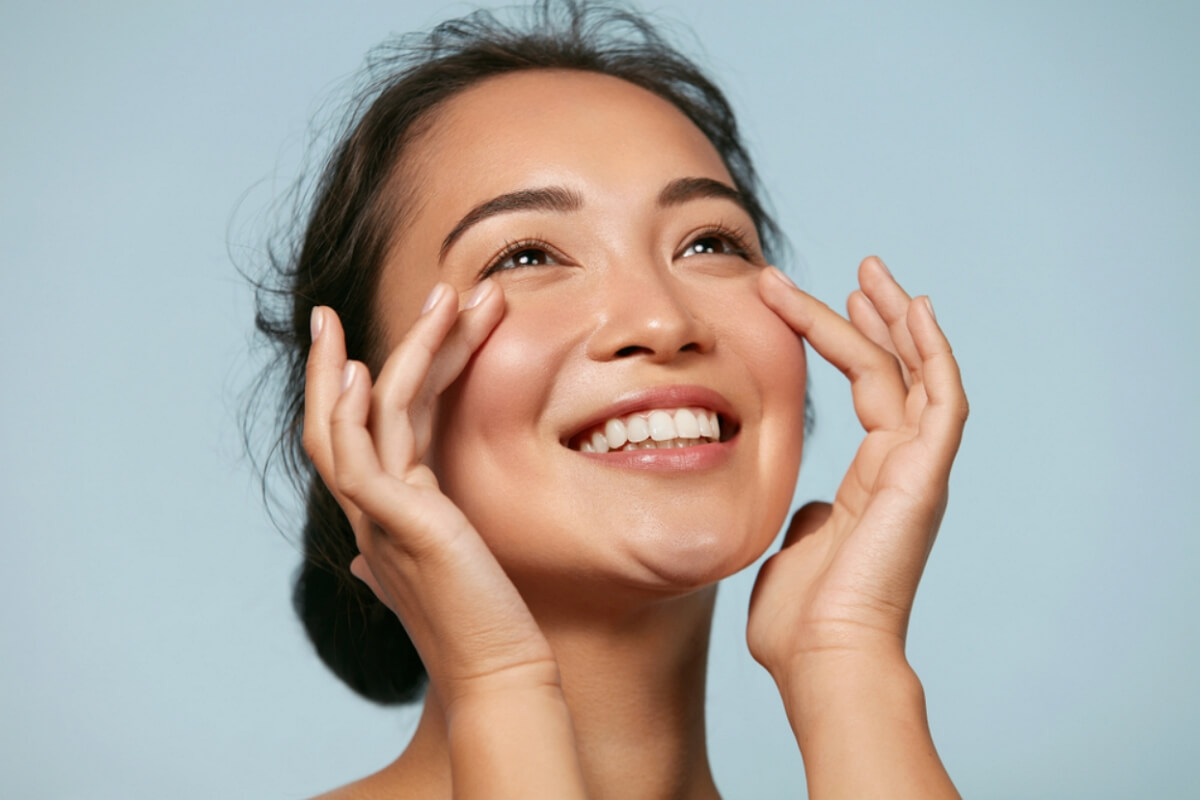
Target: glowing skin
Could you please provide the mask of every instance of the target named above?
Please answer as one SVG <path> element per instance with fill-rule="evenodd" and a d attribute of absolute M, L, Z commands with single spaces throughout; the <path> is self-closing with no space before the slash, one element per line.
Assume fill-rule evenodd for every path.
<path fill-rule="evenodd" d="M 683 180 L 703 178 L 731 187 L 733 182 L 713 146 L 677 108 L 647 91 L 608 76 L 545 71 L 504 76 L 483 82 L 448 101 L 417 145 L 408 185 L 420 187 L 384 269 L 377 304 L 389 347 L 400 341 L 433 283 L 445 280 L 465 296 L 506 245 L 536 239 L 491 274 L 507 298 L 505 315 L 455 385 L 442 398 L 429 460 L 445 493 L 462 509 L 523 593 L 571 587 L 580 599 L 600 586 L 628 588 L 628 597 L 687 591 L 712 583 L 755 560 L 778 532 L 790 502 L 802 446 L 805 354 L 796 333 L 763 303 L 756 285 L 763 262 L 750 217 L 733 199 L 696 194 L 664 205 L 661 193 Z M 627 441 L 665 441 L 681 408 L 696 443 L 680 448 L 584 453 L 576 437 L 606 435 L 617 419 Z M 462 228 L 463 217 L 492 198 L 549 187 L 569 204 L 497 213 Z M 716 412 L 723 442 L 702 441 L 694 412 Z M 712 230 L 729 227 L 749 240 L 746 254 Z M 461 230 L 443 254 L 442 247 L 456 227 Z"/>
<path fill-rule="evenodd" d="M 360 363 L 347 362 L 340 321 L 329 309 L 316 309 L 305 396 L 304 446 L 351 521 L 360 552 L 350 569 L 400 616 L 431 677 L 422 719 L 408 748 L 394 764 L 330 797 L 666 796 L 716 800 L 704 746 L 705 663 L 716 581 L 760 555 L 780 525 L 789 502 L 802 444 L 804 341 L 846 376 L 865 436 L 832 503 L 810 502 L 794 516 L 781 550 L 764 563 L 752 592 L 746 638 L 751 653 L 774 677 L 802 754 L 811 797 L 957 797 L 932 743 L 921 686 L 903 654 L 909 610 L 946 501 L 947 479 L 968 411 L 956 362 L 925 298 L 912 299 L 876 258 L 864 259 L 845 319 L 764 265 L 752 229 L 715 151 L 692 124 L 664 100 L 612 78 L 569 72 L 529 72 L 486 81 L 446 103 L 414 144 L 406 162 L 404 209 L 376 295 L 376 314 L 392 352 L 373 382 Z"/>

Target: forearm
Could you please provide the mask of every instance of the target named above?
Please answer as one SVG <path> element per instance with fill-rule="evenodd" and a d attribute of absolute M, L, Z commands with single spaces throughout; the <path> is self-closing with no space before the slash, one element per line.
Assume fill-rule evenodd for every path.
<path fill-rule="evenodd" d="M 587 796 L 579 761 L 572 721 L 560 688 L 555 682 L 506 686 L 479 692 L 458 699 L 447 711 L 447 718 L 454 797 L 459 800 L 547 797 L 580 800 Z"/>
<path fill-rule="evenodd" d="M 903 656 L 866 659 L 860 656 L 831 656 L 822 663 L 796 666 L 779 683 L 789 718 L 804 760 L 810 797 L 820 800 L 831 798 L 958 798 L 959 796 L 937 754 L 928 725 L 923 687 Z"/>

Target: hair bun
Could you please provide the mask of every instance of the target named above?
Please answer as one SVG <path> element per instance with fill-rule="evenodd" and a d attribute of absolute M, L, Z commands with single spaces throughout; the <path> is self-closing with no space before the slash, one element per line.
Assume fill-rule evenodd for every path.
<path fill-rule="evenodd" d="M 382 704 L 408 703 L 420 696 L 427 678 L 423 664 L 397 616 L 373 595 L 369 588 L 350 573 L 347 567 L 334 567 L 318 543 L 324 537 L 312 529 L 320 523 L 312 515 L 305 527 L 305 558 L 294 579 L 293 606 L 320 658 L 339 678 L 364 698 Z M 350 527 L 345 519 L 341 517 L 341 524 Z"/>

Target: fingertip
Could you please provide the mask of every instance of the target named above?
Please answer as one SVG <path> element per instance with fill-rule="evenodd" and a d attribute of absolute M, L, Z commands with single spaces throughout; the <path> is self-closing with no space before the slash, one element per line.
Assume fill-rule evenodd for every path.
<path fill-rule="evenodd" d="M 764 271 L 767 276 L 773 279 L 780 285 L 786 288 L 794 290 L 799 289 L 796 285 L 782 270 L 777 267 L 772 265 L 767 267 Z"/>
<path fill-rule="evenodd" d="M 869 310 L 875 313 L 875 308 L 869 297 L 860 289 L 856 289 L 850 293 L 847 299 L 846 306 L 848 312 L 851 312 L 856 305 L 865 310 Z"/>
<path fill-rule="evenodd" d="M 789 289 L 796 289 L 797 287 L 796 282 L 792 281 L 792 278 L 787 277 L 787 273 L 782 270 L 777 266 L 771 266 L 767 268 L 770 272 L 770 275 Z"/>
<path fill-rule="evenodd" d="M 807 306 L 814 301 L 805 293 L 780 270 L 772 266 L 765 269 L 760 279 L 760 293 L 764 303 L 785 321 L 799 334 L 813 323 L 813 310 Z"/>
<path fill-rule="evenodd" d="M 921 359 L 927 359 L 935 354 L 952 351 L 949 341 L 938 323 L 928 296 L 920 296 L 911 304 L 907 318 L 907 323 Z"/>
<path fill-rule="evenodd" d="M 913 330 L 918 327 L 923 327 L 922 323 L 922 319 L 926 319 L 937 327 L 936 317 L 934 313 L 931 301 L 927 295 L 923 295 L 914 298 L 910 304 L 906 316 L 906 320 L 910 329 Z"/>
<path fill-rule="evenodd" d="M 432 289 L 426 299 L 421 310 L 421 315 L 425 315 L 438 305 L 445 296 L 451 291 L 451 287 L 447 284 L 443 282 L 438 282 Z"/>
<path fill-rule="evenodd" d="M 478 306 L 488 299 L 496 289 L 496 283 L 491 278 L 487 278 L 475 286 L 468 295 L 462 307 L 464 311 L 472 309 Z"/>
<path fill-rule="evenodd" d="M 861 260 L 858 270 L 858 277 L 860 285 L 870 280 L 872 275 L 879 275 L 894 281 L 894 278 L 886 265 L 880 257 L 876 255 L 870 255 Z"/>
<path fill-rule="evenodd" d="M 322 306 L 314 306 L 311 312 L 310 319 L 310 339 L 312 344 L 316 344 L 324 327 L 325 320 Z"/>
<path fill-rule="evenodd" d="M 341 394 L 346 394 L 354 385 L 357 373 L 356 362 L 352 361 L 347 361 L 344 367 L 341 386 Z"/>

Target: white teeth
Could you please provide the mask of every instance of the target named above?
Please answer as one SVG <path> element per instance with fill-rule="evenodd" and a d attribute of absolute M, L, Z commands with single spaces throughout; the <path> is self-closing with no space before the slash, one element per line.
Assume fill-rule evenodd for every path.
<path fill-rule="evenodd" d="M 628 441 L 636 443 L 644 441 L 650 437 L 650 430 L 645 418 L 635 416 L 628 419 L 625 424 Z"/>
<path fill-rule="evenodd" d="M 720 441 L 719 419 L 716 412 L 691 408 L 680 408 L 675 410 L 659 409 L 648 412 L 640 412 L 621 418 L 613 418 L 606 421 L 602 428 L 592 430 L 591 435 L 578 439 L 578 448 L 581 452 L 600 453 L 646 449 L 662 449 L 683 448 Z"/>
<path fill-rule="evenodd" d="M 629 440 L 626 431 L 626 426 L 618 419 L 611 419 L 606 423 L 604 433 L 607 439 L 608 446 L 613 449 L 619 449 Z"/>
<path fill-rule="evenodd" d="M 681 409 L 674 415 L 674 423 L 678 436 L 685 439 L 693 439 L 700 437 L 700 430 L 696 416 L 689 409 Z"/>
<path fill-rule="evenodd" d="M 657 410 L 650 414 L 648 421 L 651 438 L 658 442 L 665 442 L 677 438 L 678 435 L 673 418 L 668 412 Z"/>

